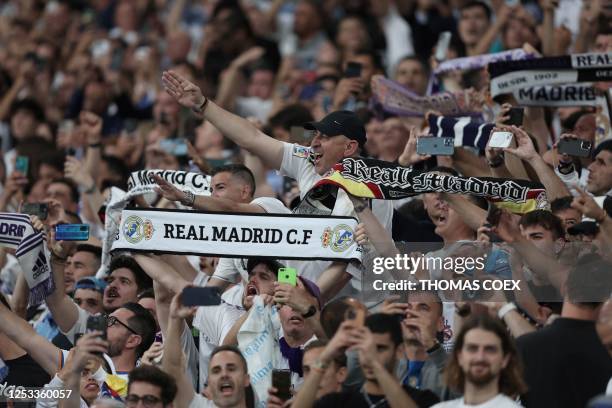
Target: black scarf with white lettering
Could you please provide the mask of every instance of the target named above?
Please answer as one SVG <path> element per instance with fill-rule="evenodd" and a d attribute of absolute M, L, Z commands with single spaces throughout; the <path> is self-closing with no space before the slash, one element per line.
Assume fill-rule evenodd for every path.
<path fill-rule="evenodd" d="M 540 183 L 522 180 L 481 177 L 464 177 L 434 172 L 415 171 L 410 167 L 397 166 L 393 163 L 373 159 L 355 158 L 346 158 L 334 166 L 314 187 L 307 196 L 322 199 L 326 198 L 332 194 L 334 190 L 341 188 L 350 194 L 359 197 L 375 199 L 400 199 L 424 193 L 435 192 L 442 192 L 454 194 L 471 194 L 484 197 L 498 206 L 505 208 L 515 213 L 523 213 L 548 206 L 545 189 Z"/>
<path fill-rule="evenodd" d="M 488 69 L 491 79 L 490 83 L 491 95 L 494 97 L 526 88 L 538 86 L 585 82 L 605 82 L 612 81 L 612 53 L 589 53 L 585 54 L 577 54 L 555 57 L 550 57 L 513 61 L 502 61 L 489 64 Z"/>

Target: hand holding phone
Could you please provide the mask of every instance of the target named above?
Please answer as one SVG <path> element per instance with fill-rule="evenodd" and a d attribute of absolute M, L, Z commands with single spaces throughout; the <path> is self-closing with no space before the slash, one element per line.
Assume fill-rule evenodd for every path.
<path fill-rule="evenodd" d="M 591 155 L 591 151 L 592 145 L 590 141 L 583 140 L 575 138 L 563 138 L 558 142 L 557 149 L 560 154 L 566 154 L 570 156 L 581 157 L 588 157 Z"/>
<path fill-rule="evenodd" d="M 214 287 L 188 286 L 183 289 L 181 296 L 182 305 L 190 307 L 197 306 L 215 306 L 221 304 L 221 294 L 218 288 Z"/>
<path fill-rule="evenodd" d="M 512 132 L 500 131 L 492 132 L 489 140 L 488 147 L 493 148 L 505 148 L 509 147 L 512 141 L 513 136 Z"/>
<path fill-rule="evenodd" d="M 359 308 L 355 308 L 351 307 L 353 308 L 348 309 L 345 316 L 345 320 L 349 320 L 353 321 L 354 325 L 357 327 L 363 327 L 365 323 L 365 312 L 363 309 Z"/>
<path fill-rule="evenodd" d="M 291 374 L 290 370 L 273 369 L 272 374 L 272 385 L 277 391 L 276 393 L 277 397 L 284 401 L 288 400 L 292 397 L 291 390 Z"/>
<path fill-rule="evenodd" d="M 344 73 L 344 77 L 347 78 L 352 78 L 361 77 L 362 69 L 362 65 L 361 63 L 353 62 L 348 62 Z"/>
<path fill-rule="evenodd" d="M 507 115 L 509 117 L 508 120 L 506 120 L 504 124 L 511 126 L 513 125 L 518 127 L 523 125 L 524 115 L 524 108 L 520 107 L 513 107 L 508 110 Z"/>
<path fill-rule="evenodd" d="M 42 221 L 46 220 L 48 216 L 49 208 L 48 203 L 25 203 L 22 208 L 22 213 L 36 216 Z"/>
<path fill-rule="evenodd" d="M 29 164 L 29 158 L 26 156 L 17 156 L 15 164 L 15 170 L 19 172 L 24 176 L 28 176 Z"/>
<path fill-rule="evenodd" d="M 428 137 L 421 137 L 417 138 L 417 154 L 422 155 L 441 155 L 452 156 L 454 153 L 454 137 L 438 137 L 430 136 Z"/>
<path fill-rule="evenodd" d="M 104 315 L 97 315 L 93 316 L 89 316 L 87 319 L 86 328 L 86 333 L 93 332 L 100 332 L 102 333 L 99 337 L 104 340 L 108 339 L 107 338 L 107 317 Z M 99 354 L 98 352 L 94 354 Z"/>
<path fill-rule="evenodd" d="M 280 283 L 285 283 L 289 284 L 293 286 L 297 286 L 297 270 L 294 268 L 279 268 L 278 271 L 277 281 Z"/>

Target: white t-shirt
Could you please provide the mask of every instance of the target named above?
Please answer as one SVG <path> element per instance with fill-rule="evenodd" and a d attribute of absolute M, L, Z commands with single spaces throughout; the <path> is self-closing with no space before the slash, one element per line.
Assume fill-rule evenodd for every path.
<path fill-rule="evenodd" d="M 220 258 L 217 266 L 213 275 L 213 277 L 232 283 L 237 283 L 239 277 L 242 278 L 242 282 L 248 282 L 248 274 L 246 270 L 246 266 L 247 260 L 240 258 Z M 273 214 L 291 214 L 290 210 L 278 199 L 270 197 L 259 197 L 251 201 L 250 204 L 255 204 L 262 208 L 266 213 Z"/>
<path fill-rule="evenodd" d="M 284 143 L 284 147 L 283 158 L 280 170 L 281 174 L 291 177 L 297 181 L 300 192 L 300 196 L 302 199 L 317 182 L 323 178 L 317 173 L 313 164 L 309 159 L 309 148 L 295 144 Z M 390 200 L 372 200 L 372 212 L 390 234 L 392 229 L 393 206 Z M 338 216 L 351 216 L 357 218 L 353 205 L 348 196 L 343 190 L 339 189 L 336 201 L 331 214 Z M 353 286 L 360 289 L 361 285 L 361 270 L 350 264 L 347 268 L 347 272 L 357 279 L 353 279 Z M 316 264 L 323 267 L 318 273 L 314 272 L 311 274 L 318 276 L 329 264 L 329 262 L 321 261 Z"/>
<path fill-rule="evenodd" d="M 203 396 L 200 394 L 195 394 L 195 395 L 190 404 L 187 408 L 215 408 L 217 407 L 212 400 L 207 399 Z"/>
<path fill-rule="evenodd" d="M 198 307 L 193 322 L 193 326 L 199 330 L 199 339 L 200 389 L 203 389 L 207 380 L 208 366 L 211 354 L 215 347 L 221 345 L 225 337 L 236 321 L 246 312 L 243 309 L 224 302 L 217 306 Z M 235 288 L 229 289 L 235 291 Z"/>
<path fill-rule="evenodd" d="M 481 404 L 475 405 L 465 404 L 463 397 L 457 399 L 438 403 L 431 408 L 519 408 L 523 406 L 516 402 L 503 394 L 499 394 L 491 399 Z"/>

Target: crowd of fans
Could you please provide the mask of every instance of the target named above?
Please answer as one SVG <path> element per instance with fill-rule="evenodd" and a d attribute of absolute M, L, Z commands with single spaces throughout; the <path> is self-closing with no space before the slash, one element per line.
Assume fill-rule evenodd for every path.
<path fill-rule="evenodd" d="M 0 407 L 274 407 L 561 407 L 612 406 L 612 235 L 612 146 L 609 111 L 596 106 L 525 106 L 522 126 L 505 125 L 515 101 L 491 99 L 487 68 L 448 71 L 436 78 L 443 91 L 472 90 L 481 100 L 481 112 L 470 120 L 495 123 L 496 129 L 512 132 L 515 145 L 504 149 L 455 146 L 453 156 L 417 154 L 417 140 L 430 134 L 428 115 L 400 116 L 375 108 L 373 78 L 382 75 L 418 97 L 430 96 L 433 73 L 442 61 L 521 48 L 540 57 L 600 52 L 612 59 L 612 3 L 608 0 L 233 0 L 0 0 L 0 212 L 21 213 L 26 204 L 45 203 L 47 214 L 31 215 L 33 229 L 44 232 L 55 290 L 39 305 L 32 305 L 25 276 L 14 250 L 0 246 Z M 148 253 L 114 253 L 108 265 L 104 265 L 105 208 L 112 187 L 127 190 L 131 172 L 146 169 L 183 170 L 210 175 L 211 195 L 192 195 L 157 176 L 157 193 L 135 198 L 131 206 L 241 213 L 291 214 L 317 181 L 342 158 L 369 157 L 414 169 L 456 175 L 538 181 L 544 186 L 550 206 L 517 215 L 503 210 L 494 222 L 482 196 L 430 192 L 400 200 L 368 200 L 339 192 L 331 215 L 356 217 L 360 223 L 354 237 L 368 255 L 362 265 L 318 260 L 296 262 L 260 257 L 245 259 Z M 428 290 L 373 292 L 371 257 L 421 256 L 430 257 L 489 256 L 485 267 L 471 274 L 420 268 L 414 277 L 433 280 L 484 277 L 521 282 L 518 288 L 481 294 Z M 265 393 L 258 393 L 241 338 L 241 328 L 257 306 L 277 310 L 281 330 L 271 335 L 282 356 Z M 73 391 L 69 397 L 26 402 L 2 396 L 3 385 Z M 185 287 L 212 286 L 222 292 L 220 305 L 189 307 L 182 300 Z M 88 223 L 90 239 L 80 242 L 55 240 L 55 225 Z M 589 155 L 578 157 L 558 153 L 558 141 L 574 138 L 589 142 Z M 279 268 L 295 266 L 299 276 L 296 285 L 277 282 Z M 106 331 L 87 331 L 91 316 L 105 316 Z M 610 107 L 609 82 L 591 84 Z M 276 379 L 288 372 L 289 394 Z M 437 40 L 447 31 L 451 34 L 446 48 Z"/>

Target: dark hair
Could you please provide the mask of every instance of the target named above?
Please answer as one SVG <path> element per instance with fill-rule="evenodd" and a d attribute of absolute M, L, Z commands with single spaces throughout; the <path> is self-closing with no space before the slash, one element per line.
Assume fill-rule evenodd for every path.
<path fill-rule="evenodd" d="M 463 11 L 471 8 L 475 8 L 477 7 L 482 8 L 485 12 L 488 21 L 492 20 L 491 19 L 492 13 L 490 7 L 485 3 L 481 1 L 477 0 L 471 0 L 473 1 L 469 1 L 463 5 L 460 9 L 460 13 L 463 13 Z"/>
<path fill-rule="evenodd" d="M 292 126 L 302 126 L 306 123 L 314 120 L 310 110 L 301 104 L 292 104 L 285 107 L 269 118 L 268 123 L 269 127 L 273 128 L 276 127 L 281 127 L 286 130 L 289 131 Z"/>
<path fill-rule="evenodd" d="M 604 140 L 596 147 L 593 153 L 593 157 L 596 157 L 601 151 L 605 151 L 612 152 L 612 140 Z"/>
<path fill-rule="evenodd" d="M 134 313 L 134 316 L 129 318 L 127 324 L 137 333 L 141 336 L 142 340 L 136 350 L 136 354 L 139 359 L 142 356 L 146 350 L 150 348 L 154 341 L 156 330 L 156 322 L 150 311 L 139 304 L 134 302 L 129 302 L 121 306 L 121 307 Z"/>
<path fill-rule="evenodd" d="M 429 170 L 431 172 L 437 172 L 449 174 L 456 177 L 460 175 L 458 171 L 452 168 L 444 166 L 436 166 Z"/>
<path fill-rule="evenodd" d="M 307 344 L 304 349 L 304 354 L 308 351 L 321 348 L 325 348 L 329 342 L 326 340 L 317 339 Z M 345 367 L 347 366 L 347 358 L 345 353 L 338 353 L 332 360 L 338 368 Z"/>
<path fill-rule="evenodd" d="M 415 62 L 419 64 L 423 70 L 426 76 L 429 77 L 431 69 L 428 62 L 424 59 L 421 57 L 414 55 L 409 55 L 411 56 L 406 56 L 400 59 L 396 64 L 395 69 L 402 63 L 406 61 L 411 61 Z"/>
<path fill-rule="evenodd" d="M 215 348 L 210 355 L 209 361 L 209 365 L 215 355 L 221 352 L 226 351 L 232 352 L 238 355 L 241 362 L 243 366 L 245 373 L 248 373 L 248 367 L 247 362 L 239 348 L 235 346 L 229 345 L 223 345 Z"/>
<path fill-rule="evenodd" d="M 213 9 L 212 18 L 215 19 L 222 11 L 229 10 L 231 14 L 227 22 L 229 25 L 228 29 L 235 30 L 244 29 L 249 37 L 254 37 L 254 33 L 250 21 L 237 0 L 228 0 L 224 1 L 219 1 Z"/>
<path fill-rule="evenodd" d="M 484 197 L 478 196 L 472 194 L 468 194 L 467 197 L 468 201 L 482 209 L 487 210 L 489 205 L 487 201 Z"/>
<path fill-rule="evenodd" d="M 70 179 L 63 177 L 61 178 L 57 178 L 52 180 L 50 184 L 59 183 L 63 184 L 69 187 L 70 191 L 70 196 L 71 200 L 75 203 L 78 203 L 79 201 L 80 196 L 78 188 L 76 184 Z"/>
<path fill-rule="evenodd" d="M 363 56 L 369 56 L 375 68 L 379 70 L 384 71 L 384 69 L 380 55 L 375 51 L 370 48 L 362 48 L 357 50 L 356 50 L 352 56 L 352 57 Z"/>
<path fill-rule="evenodd" d="M 78 224 L 82 223 L 82 219 L 81 218 L 77 213 L 67 210 L 65 210 L 65 213 L 69 222 Z"/>
<path fill-rule="evenodd" d="M 78 244 L 75 252 L 86 252 L 90 253 L 99 260 L 100 260 L 102 255 L 102 251 L 101 247 L 89 244 Z"/>
<path fill-rule="evenodd" d="M 244 181 L 251 189 L 251 195 L 253 195 L 255 191 L 256 187 L 255 180 L 254 176 L 252 172 L 249 168 L 242 164 L 227 164 L 214 168 L 211 173 L 211 176 L 214 176 L 220 173 L 228 172 Z"/>
<path fill-rule="evenodd" d="M 178 389 L 175 379 L 164 371 L 159 368 L 152 365 L 144 364 L 135 368 L 129 373 L 128 390 L 129 395 L 131 385 L 136 382 L 145 382 L 154 385 L 160 389 L 163 406 L 171 404 L 176 396 Z"/>
<path fill-rule="evenodd" d="M 570 271 L 565 284 L 567 298 L 570 303 L 581 305 L 592 308 L 598 307 L 609 298 L 612 292 L 612 280 L 610 274 L 612 270 L 612 263 L 605 260 L 599 255 L 591 253 L 580 257 L 578 261 Z"/>
<path fill-rule="evenodd" d="M 64 171 L 64 167 L 65 157 L 64 153 L 58 151 L 54 151 L 47 154 L 40 158 L 38 165 L 39 169 L 42 164 L 44 164 L 49 166 L 63 173 Z"/>
<path fill-rule="evenodd" d="M 127 181 L 130 175 L 130 172 L 124 161 L 118 158 L 113 156 L 103 155 L 100 159 L 107 164 L 108 171 L 115 177 L 111 180 L 105 180 L 107 185 L 108 186 L 112 185 L 122 189 L 127 189 Z"/>
<path fill-rule="evenodd" d="M 10 115 L 11 117 L 19 111 L 26 111 L 34 117 L 36 121 L 41 122 L 45 120 L 45 116 L 44 111 L 40 104 L 35 100 L 31 98 L 24 98 L 13 103 L 10 110 Z"/>
<path fill-rule="evenodd" d="M 522 227 L 541 226 L 546 230 L 551 232 L 554 240 L 564 237 L 565 233 L 561 219 L 549 211 L 541 209 L 526 213 L 522 216 L 519 223 Z"/>
<path fill-rule="evenodd" d="M 144 291 L 146 289 L 151 288 L 153 284 L 152 280 L 140 266 L 132 257 L 125 255 L 120 255 L 112 259 L 109 268 L 109 274 L 118 269 L 122 268 L 126 268 L 130 270 L 133 274 L 138 288 L 138 292 Z"/>
<path fill-rule="evenodd" d="M 320 313 L 320 319 L 321 325 L 327 337 L 331 339 L 334 335 L 345 318 L 346 312 L 353 307 L 348 301 L 356 301 L 355 299 L 347 297 L 342 297 L 327 303 L 322 309 Z"/>
<path fill-rule="evenodd" d="M 587 114 L 592 113 L 588 110 L 582 109 L 580 110 L 572 113 L 565 118 L 561 123 L 561 127 L 571 132 L 575 127 L 576 124 L 581 117 Z"/>
<path fill-rule="evenodd" d="M 523 379 L 523 368 L 513 340 L 504 326 L 499 319 L 496 319 L 486 314 L 479 314 L 468 318 L 463 324 L 456 338 L 454 348 L 445 370 L 445 376 L 447 385 L 454 390 L 463 394 L 465 386 L 465 375 L 458 361 L 458 355 L 463 349 L 466 334 L 473 329 L 481 329 L 495 334 L 500 340 L 504 356 L 509 356 L 509 360 L 507 366 L 500 372 L 499 385 L 499 391 L 504 394 L 512 398 L 526 391 L 526 386 Z"/>
<path fill-rule="evenodd" d="M 402 343 L 403 339 L 401 326 L 399 320 L 394 316 L 382 313 L 376 313 L 368 316 L 365 321 L 365 326 L 369 328 L 372 333 L 381 334 L 388 333 L 396 347 Z"/>
<path fill-rule="evenodd" d="M 573 196 L 564 196 L 566 197 L 561 197 L 554 200 L 550 203 L 551 208 L 551 212 L 556 215 L 557 212 L 569 209 L 572 209 L 571 204 L 573 200 Z"/>

